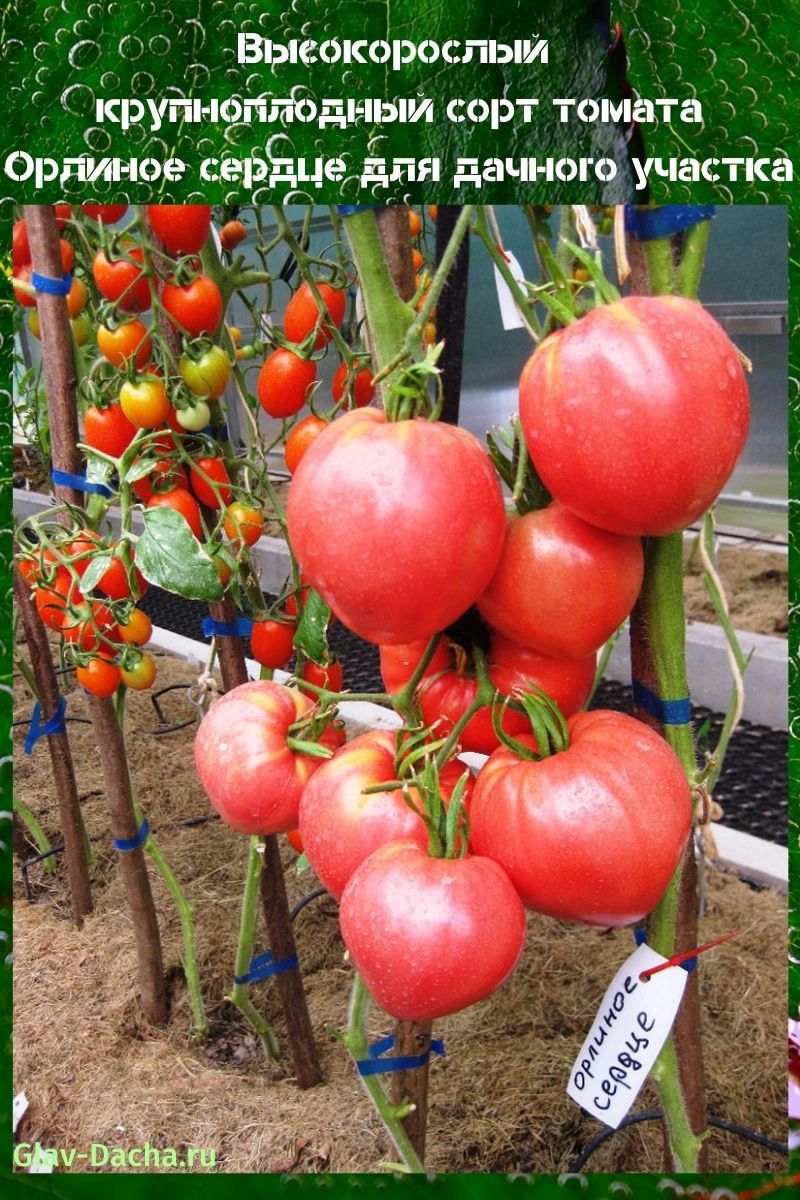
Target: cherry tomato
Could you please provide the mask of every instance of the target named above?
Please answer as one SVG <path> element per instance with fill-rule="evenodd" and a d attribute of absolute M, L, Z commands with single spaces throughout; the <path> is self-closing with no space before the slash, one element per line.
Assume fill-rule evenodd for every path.
<path fill-rule="evenodd" d="M 327 428 L 328 422 L 313 414 L 298 422 L 292 429 L 285 442 L 284 455 L 287 470 L 293 475 L 306 452 L 321 433 Z"/>
<path fill-rule="evenodd" d="M 87 664 L 76 668 L 76 675 L 78 683 L 87 691 L 97 696 L 109 698 L 116 690 L 120 681 L 120 670 L 114 663 L 103 657 L 94 657 Z"/>
<path fill-rule="evenodd" d="M 207 456 L 196 460 L 190 471 L 191 488 L 198 500 L 209 508 L 217 509 L 229 506 L 232 502 L 231 481 L 224 463 L 220 458 Z M 218 491 L 214 490 L 213 484 L 217 485 Z M 202 477 L 206 475 L 211 482 Z"/>
<path fill-rule="evenodd" d="M 46 585 L 35 588 L 34 601 L 41 620 L 48 628 L 58 631 L 62 629 L 68 615 L 68 602 L 78 606 L 84 598 L 73 584 L 72 576 L 65 567 L 58 567 L 53 577 Z"/>
<path fill-rule="evenodd" d="M 303 854 L 303 843 L 298 829 L 287 831 L 287 839 L 295 851 L 299 854 Z"/>
<path fill-rule="evenodd" d="M 71 286 L 67 298 L 67 308 L 69 317 L 76 317 L 85 307 L 88 301 L 89 295 L 88 289 L 82 278 L 78 276 L 73 276 Z"/>
<path fill-rule="evenodd" d="M 304 789 L 299 808 L 299 833 L 313 869 L 329 892 L 338 899 L 358 867 L 379 847 L 395 841 L 412 841 L 422 849 L 427 849 L 429 837 L 427 827 L 418 812 L 422 807 L 422 799 L 414 787 L 366 793 L 365 789 L 396 782 L 395 763 L 398 753 L 398 736 L 395 731 L 373 730 L 358 736 L 341 748 L 319 768 Z M 464 764 L 451 760 L 440 772 L 440 789 L 443 800 L 449 800 L 459 779 L 466 769 Z"/>
<path fill-rule="evenodd" d="M 238 686 L 214 701 L 200 724 L 195 740 L 195 763 L 199 778 L 213 806 L 231 827 L 245 834 L 283 833 L 297 826 L 299 800 L 306 782 L 321 763 L 321 759 L 290 750 L 286 743 L 290 727 L 311 712 L 315 703 L 297 691 L 269 681 L 255 681 Z M 321 737 L 322 744 L 332 744 L 327 730 Z"/>
<path fill-rule="evenodd" d="M 27 223 L 23 218 L 13 223 L 12 236 L 12 260 L 14 275 L 19 274 L 22 267 L 30 264 L 31 256 L 27 230 Z"/>
<path fill-rule="evenodd" d="M 118 623 L 119 638 L 122 642 L 130 644 L 143 645 L 150 641 L 152 634 L 152 622 L 150 616 L 141 609 L 135 607 L 130 613 L 126 621 Z"/>
<path fill-rule="evenodd" d="M 179 486 L 169 491 L 153 495 L 147 502 L 147 508 L 164 507 L 170 507 L 183 516 L 195 537 L 202 540 L 203 534 L 200 511 L 196 501 L 189 491 Z"/>
<path fill-rule="evenodd" d="M 118 223 L 127 211 L 129 205 L 88 205 L 84 204 L 80 206 L 87 217 L 95 221 L 101 221 L 105 225 L 110 225 Z"/>
<path fill-rule="evenodd" d="M 438 218 L 438 204 L 429 204 L 428 207 L 428 214 L 431 220 L 435 222 Z"/>
<path fill-rule="evenodd" d="M 14 283 L 13 288 L 15 298 L 19 304 L 23 307 L 34 309 L 37 303 L 35 294 L 29 293 Z M 15 273 L 17 279 L 27 284 L 32 284 L 32 266 L 28 263 L 19 268 Z M 36 337 L 40 336 L 37 326 Z"/>
<path fill-rule="evenodd" d="M 177 409 L 177 421 L 184 430 L 191 432 L 198 432 L 206 428 L 211 419 L 211 411 L 208 404 L 200 399 L 190 407 Z"/>
<path fill-rule="evenodd" d="M 119 404 L 113 404 L 103 409 L 92 406 L 87 407 L 84 419 L 84 440 L 89 446 L 115 458 L 121 457 L 137 433 L 137 428 L 128 419 Z"/>
<path fill-rule="evenodd" d="M 552 658 L 515 643 L 493 631 L 487 661 L 489 677 L 502 696 L 509 696 L 524 688 L 538 687 L 554 700 L 566 715 L 578 711 L 592 688 L 596 668 L 595 655 L 569 660 Z M 474 701 L 477 691 L 477 680 L 463 649 L 442 637 L 416 691 L 424 723 L 434 727 L 438 736 L 446 736 Z M 380 651 L 381 673 L 387 690 L 393 694 L 399 692 L 412 676 L 427 645 L 423 640 L 406 646 L 381 646 Z M 478 709 L 463 730 L 459 739 L 462 750 L 489 754 L 499 745 L 493 725 L 491 707 Z M 511 736 L 529 731 L 530 725 L 525 715 L 509 708 L 504 714 L 502 727 Z"/>
<path fill-rule="evenodd" d="M 528 361 L 520 378 L 520 421 L 535 466 L 549 492 L 585 521 L 616 533 L 662 536 L 682 529 L 702 515 L 715 500 L 744 448 L 749 422 L 748 389 L 736 350 L 720 326 L 698 303 L 678 296 L 634 296 L 593 309 L 583 318 L 547 338 Z"/>
<path fill-rule="evenodd" d="M 494 629 L 542 653 L 562 658 L 583 658 L 600 648 L 629 614 L 640 592 L 645 564 L 639 538 L 611 533 L 586 523 L 556 501 L 546 508 L 508 519 L 503 553 L 496 574 L 477 603 L 481 613 Z"/>
<path fill-rule="evenodd" d="M 659 901 L 681 858 L 691 826 L 691 794 L 680 762 L 665 740 L 631 716 L 605 710 L 595 710 L 569 718 L 570 743 L 567 749 L 538 761 L 525 761 L 504 746 L 493 753 L 478 775 L 470 810 L 471 843 L 477 853 L 487 855 L 503 866 L 527 907 L 554 917 L 603 926 L 627 925 L 645 916 Z"/>
<path fill-rule="evenodd" d="M 422 1022 L 451 1014 L 487 997 L 507 979 L 519 961 L 525 943 L 525 912 L 505 872 L 489 859 L 474 856 L 458 859 L 430 858 L 424 849 L 406 840 L 378 848 L 353 874 L 342 896 L 339 915 L 342 937 L 374 1000 L 394 1018 Z"/>
<path fill-rule="evenodd" d="M 337 659 L 333 659 L 329 663 L 324 665 L 308 660 L 304 662 L 301 674 L 303 680 L 319 688 L 324 688 L 333 692 L 341 692 L 343 682 L 343 670 L 341 662 Z"/>
<path fill-rule="evenodd" d="M 284 668 L 288 663 L 294 652 L 293 640 L 297 622 L 292 620 L 284 621 L 268 618 L 254 621 L 250 635 L 251 656 L 263 666 L 273 670 Z"/>
<path fill-rule="evenodd" d="M 66 615 L 61 631 L 64 641 L 77 646 L 81 651 L 90 652 L 102 645 L 108 647 L 119 639 L 119 631 L 113 612 L 107 605 L 94 601 L 76 607 L 74 611 Z"/>
<path fill-rule="evenodd" d="M 152 349 L 152 343 L 145 325 L 137 318 L 114 328 L 100 325 L 97 331 L 97 342 L 98 348 L 105 358 L 114 366 L 122 370 L 128 370 L 132 363 L 137 370 L 141 370 L 149 360 Z"/>
<path fill-rule="evenodd" d="M 150 373 L 135 380 L 126 380 L 120 391 L 120 405 L 127 419 L 138 428 L 153 429 L 164 422 L 171 407 L 165 389 L 163 379 Z"/>
<path fill-rule="evenodd" d="M 78 576 L 82 578 L 91 561 L 97 554 L 106 550 L 105 544 L 97 534 L 89 530 L 80 530 L 76 536 L 66 545 L 66 555 L 70 560 L 70 564 Z"/>
<path fill-rule="evenodd" d="M 133 311 L 144 312 L 150 308 L 152 301 L 149 280 L 143 273 L 142 265 L 143 253 L 141 246 L 127 247 L 128 256 L 133 262 L 125 258 L 109 260 L 104 250 L 100 250 L 95 257 L 92 269 L 95 282 L 99 290 L 106 299 L 116 303 L 122 311 Z"/>
<path fill-rule="evenodd" d="M 501 555 L 505 526 L 505 509 L 499 482 L 485 450 L 473 435 L 461 428 L 421 419 L 390 422 L 376 408 L 363 408 L 338 417 L 307 451 L 291 482 L 286 506 L 290 541 L 303 574 L 347 627 L 371 642 L 391 644 L 421 640 L 446 627 L 477 600 L 493 576 Z"/>
<path fill-rule="evenodd" d="M 411 250 L 412 264 L 415 271 L 418 272 L 424 267 L 424 257 L 421 251 L 415 247 Z"/>
<path fill-rule="evenodd" d="M 413 208 L 409 208 L 408 213 L 409 228 L 412 238 L 418 238 L 422 231 L 423 225 L 421 216 Z"/>
<path fill-rule="evenodd" d="M 226 510 L 224 517 L 224 529 L 227 537 L 235 544 L 243 543 L 248 546 L 254 545 L 262 535 L 264 526 L 264 519 L 263 512 L 241 501 L 234 501 Z"/>
<path fill-rule="evenodd" d="M 179 359 L 179 372 L 184 381 L 192 392 L 204 398 L 218 399 L 222 396 L 230 381 L 232 373 L 232 364 L 227 354 L 220 346 L 214 345 L 207 349 L 197 360 L 184 356 Z"/>
<path fill-rule="evenodd" d="M 152 230 L 163 244 L 167 253 L 174 256 L 198 254 L 202 248 L 208 236 L 211 218 L 211 205 L 148 205 L 148 216 Z"/>
<path fill-rule="evenodd" d="M 247 232 L 246 228 L 242 222 L 234 219 L 225 223 L 220 230 L 220 239 L 222 247 L 227 251 L 231 252 L 245 239 Z"/>
<path fill-rule="evenodd" d="M 354 377 L 350 381 L 349 390 L 353 405 L 358 408 L 367 406 L 373 398 L 375 393 L 375 388 L 372 382 L 372 374 L 369 368 L 364 367 L 356 369 Z M 338 367 L 333 377 L 331 386 L 334 402 L 338 404 L 344 396 L 348 378 L 348 369 L 347 364 L 343 362 Z"/>
<path fill-rule="evenodd" d="M 183 333 L 193 338 L 213 335 L 220 325 L 223 315 L 223 301 L 216 283 L 208 276 L 200 274 L 190 283 L 184 286 L 173 283 L 166 283 L 163 288 L 161 298 L 163 308 L 171 320 Z"/>
<path fill-rule="evenodd" d="M 114 552 L 109 566 L 100 579 L 97 585 L 98 589 L 111 599 L 116 600 L 128 599 L 134 591 L 138 599 L 144 595 L 148 586 L 147 582 L 134 565 L 130 573 L 121 554 Z M 135 554 L 131 547 L 130 552 L 132 561 Z M 131 585 L 131 577 L 133 581 L 133 589 Z"/>
<path fill-rule="evenodd" d="M 65 203 L 58 203 L 53 206 L 56 221 L 56 225 L 59 230 L 63 229 L 72 215 L 72 208 L 71 204 Z"/>
<path fill-rule="evenodd" d="M 227 587 L 232 577 L 232 568 L 228 561 L 221 555 L 212 555 L 212 560 L 223 588 Z"/>
<path fill-rule="evenodd" d="M 150 689 L 155 679 L 157 671 L 156 664 L 151 654 L 144 652 L 132 667 L 121 667 L 120 672 L 121 680 L 128 687 L 137 691 Z"/>
<path fill-rule="evenodd" d="M 266 359 L 260 370 L 257 386 L 257 392 L 260 405 L 269 416 L 284 419 L 298 412 L 308 400 L 311 387 L 316 379 L 316 365 L 313 361 L 301 359 L 289 349 L 281 347 L 273 351 Z"/>
<path fill-rule="evenodd" d="M 304 341 L 320 320 L 321 314 L 308 282 L 303 281 L 287 305 L 284 317 L 284 332 L 288 341 L 296 343 Z M 343 290 L 334 288 L 330 284 L 320 281 L 315 285 L 327 311 L 323 315 L 321 327 L 315 341 L 315 348 L 320 349 L 332 336 L 331 323 L 338 328 L 342 324 L 346 307 L 346 294 Z"/>
<path fill-rule="evenodd" d="M 131 486 L 139 501 L 146 504 L 153 495 L 166 491 L 170 491 L 177 487 L 188 488 L 188 483 L 186 473 L 183 467 L 177 463 L 175 459 L 171 457 L 155 461 L 149 475 L 133 482 Z M 134 458 L 134 463 L 140 461 Z"/>

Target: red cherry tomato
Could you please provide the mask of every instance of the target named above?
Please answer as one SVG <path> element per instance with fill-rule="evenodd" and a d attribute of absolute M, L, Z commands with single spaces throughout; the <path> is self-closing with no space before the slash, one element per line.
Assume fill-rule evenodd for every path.
<path fill-rule="evenodd" d="M 118 667 L 112 662 L 102 656 L 93 658 L 85 665 L 76 667 L 76 675 L 78 683 L 87 691 L 97 696 L 109 698 L 116 690 L 120 681 L 120 672 Z"/>
<path fill-rule="evenodd" d="M 428 844 L 428 831 L 423 819 L 411 806 L 410 801 L 418 810 L 422 808 L 422 799 L 414 787 L 365 793 L 365 789 L 396 782 L 395 763 L 398 752 L 397 733 L 393 731 L 370 731 L 358 736 L 337 751 L 332 758 L 322 764 L 304 789 L 300 804 L 299 830 L 303 845 L 315 872 L 328 891 L 338 899 L 357 868 L 378 848 L 394 841 L 409 840 L 425 850 Z M 440 773 L 441 794 L 445 803 L 449 800 L 459 779 L 466 769 L 463 763 L 451 760 Z"/>
<path fill-rule="evenodd" d="M 486 452 L 476 438 L 464 429 L 420 419 L 390 422 L 375 408 L 365 408 L 337 417 L 306 452 L 290 484 L 287 505 L 289 537 L 303 574 L 344 624 L 367 640 L 386 645 L 421 640 L 444 628 L 470 607 L 485 590 L 499 563 L 505 528 L 505 510 L 499 482 Z"/>
<path fill-rule="evenodd" d="M 587 522 L 621 534 L 661 536 L 683 529 L 707 510 L 719 494 L 746 442 L 749 420 L 748 388 L 735 348 L 717 322 L 696 302 L 675 296 L 633 296 L 594 309 L 583 318 L 547 338 L 528 361 L 520 378 L 520 420 L 529 451 L 546 488 L 560 501 Z"/>
<path fill-rule="evenodd" d="M 179 488 L 187 489 L 188 485 L 186 473 L 183 467 L 177 463 L 174 458 L 164 458 L 154 462 L 149 475 L 132 483 L 132 489 L 140 502 L 146 504 L 154 494 Z"/>
<path fill-rule="evenodd" d="M 350 383 L 350 391 L 353 406 L 359 408 L 367 406 L 375 396 L 375 390 L 372 380 L 372 374 L 369 368 L 365 367 L 356 369 L 354 377 Z M 332 395 L 335 403 L 339 403 L 344 396 L 348 378 L 348 365 L 342 361 L 334 374 L 332 382 Z"/>
<path fill-rule="evenodd" d="M 303 680 L 317 687 L 326 689 L 333 692 L 341 692 L 343 683 L 343 669 L 341 663 L 338 659 L 334 659 L 325 665 L 308 660 L 304 662 L 301 674 Z"/>
<path fill-rule="evenodd" d="M 98 582 L 97 589 L 113 600 L 128 599 L 134 592 L 137 599 L 145 594 L 148 586 L 147 582 L 136 567 L 132 566 L 130 573 L 121 555 L 115 552 L 112 557 L 111 563 Z M 131 547 L 130 554 L 132 561 L 135 553 Z"/>
<path fill-rule="evenodd" d="M 196 501 L 189 491 L 179 486 L 169 491 L 153 495 L 147 502 L 147 508 L 164 507 L 171 508 L 183 516 L 196 538 L 202 541 L 203 533 L 200 511 Z"/>
<path fill-rule="evenodd" d="M 206 456 L 196 460 L 190 471 L 191 488 L 199 502 L 212 509 L 227 508 L 232 502 L 232 492 L 230 478 L 224 463 L 220 458 Z M 214 490 L 212 484 L 216 485 L 218 491 Z M 204 476 L 208 476 L 209 483 Z"/>
<path fill-rule="evenodd" d="M 76 607 L 75 612 L 67 614 L 61 629 L 64 641 L 77 646 L 81 651 L 90 652 L 103 645 L 108 650 L 119 638 L 119 630 L 113 613 L 107 605 L 94 601 Z"/>
<path fill-rule="evenodd" d="M 677 755 L 658 734 L 630 716 L 605 710 L 595 710 L 569 718 L 570 744 L 567 749 L 537 762 L 525 761 L 504 747 L 494 752 L 477 777 L 470 810 L 471 844 L 477 853 L 489 856 L 504 868 L 527 907 L 554 917 L 604 926 L 626 925 L 640 919 L 658 903 L 681 858 L 691 826 L 691 794 Z"/>
<path fill-rule="evenodd" d="M 281 419 L 294 415 L 302 408 L 309 398 L 310 390 L 316 379 L 316 365 L 313 361 L 301 359 L 289 349 L 281 347 L 273 351 L 266 359 L 260 371 L 257 386 L 257 392 L 260 405 L 269 416 Z"/>
<path fill-rule="evenodd" d="M 352 876 L 342 896 L 339 916 L 342 935 L 355 966 L 376 1002 L 395 1018 L 420 1022 L 451 1014 L 489 996 L 508 978 L 521 957 L 525 936 L 525 914 L 518 897 L 506 874 L 491 860 L 474 856 L 453 860 L 429 857 L 417 844 L 395 841 L 372 854 Z"/>
<path fill-rule="evenodd" d="M 119 404 L 113 404 L 103 410 L 94 406 L 87 408 L 84 419 L 84 440 L 91 447 L 116 458 L 121 457 L 137 433 L 137 428 L 128 420 Z"/>
<path fill-rule="evenodd" d="M 583 658 L 600 648 L 630 613 L 641 589 L 644 564 L 640 539 L 612 533 L 590 525 L 556 502 L 546 508 L 509 518 L 503 552 L 496 574 L 477 603 L 481 613 L 493 628 L 520 643 L 556 658 Z"/>
<path fill-rule="evenodd" d="M 127 258 L 108 259 L 104 250 L 100 250 L 95 257 L 92 269 L 95 282 L 99 290 L 106 299 L 117 303 L 120 310 L 143 312 L 150 308 L 152 301 L 149 282 L 142 269 L 143 252 L 140 246 L 127 247 L 129 262 Z"/>
<path fill-rule="evenodd" d="M 245 239 L 247 232 L 246 228 L 242 222 L 234 219 L 223 225 L 220 231 L 220 241 L 222 246 L 226 251 L 231 252 Z"/>
<path fill-rule="evenodd" d="M 289 473 L 293 475 L 306 452 L 317 438 L 327 427 L 328 423 L 324 419 L 312 414 L 299 422 L 292 428 L 285 442 L 284 451 L 285 464 Z"/>
<path fill-rule="evenodd" d="M 84 204 L 80 206 L 87 217 L 95 221 L 101 221 L 106 225 L 116 224 L 120 221 L 127 211 L 129 205 L 90 205 Z"/>
<path fill-rule="evenodd" d="M 199 778 L 213 806 L 231 827 L 245 834 L 269 834 L 286 832 L 297 826 L 299 800 L 306 782 L 321 763 L 321 759 L 290 750 L 286 740 L 291 726 L 311 712 L 314 703 L 298 691 L 269 681 L 255 681 L 238 686 L 213 702 L 200 725 L 195 740 L 195 763 Z M 330 744 L 330 738 L 323 734 L 322 742 Z"/>
<path fill-rule="evenodd" d="M 148 217 L 153 231 L 163 244 L 167 253 L 174 256 L 197 254 L 202 248 L 208 236 L 211 218 L 211 205 L 148 205 Z"/>
<path fill-rule="evenodd" d="M 338 328 L 342 324 L 346 307 L 346 293 L 324 282 L 317 282 L 316 286 L 327 312 L 321 314 L 307 280 L 303 281 L 287 305 L 284 317 L 284 332 L 287 340 L 295 343 L 302 342 L 312 331 L 320 320 L 323 320 L 314 344 L 316 349 L 321 348 L 332 336 L 331 323 Z"/>
<path fill-rule="evenodd" d="M 193 338 L 213 335 L 221 324 L 223 313 L 223 301 L 216 283 L 208 276 L 200 274 L 190 283 L 184 286 L 173 283 L 166 283 L 162 290 L 161 299 L 162 305 L 171 320 L 183 333 Z"/>
<path fill-rule="evenodd" d="M 292 620 L 282 621 L 268 618 L 253 622 L 250 635 L 251 656 L 264 667 L 274 670 L 286 667 L 294 652 L 293 639 L 297 624 Z"/>
<path fill-rule="evenodd" d="M 35 604 L 41 620 L 48 628 L 58 631 L 62 629 L 68 615 L 68 603 L 79 605 L 84 598 L 73 584 L 72 576 L 65 567 L 58 567 L 52 579 L 48 578 L 47 584 L 36 588 L 34 595 Z"/>
<path fill-rule="evenodd" d="M 519 645 L 493 632 L 487 663 L 490 680 L 501 694 L 507 696 L 530 687 L 539 687 L 557 703 L 566 716 L 574 712 L 585 702 L 593 684 L 596 666 L 594 654 L 582 660 L 558 660 Z M 478 680 L 468 667 L 465 653 L 442 638 L 422 678 L 417 695 L 425 724 L 434 726 L 438 736 L 446 736 L 475 700 Z M 380 647 L 381 673 L 388 691 L 393 694 L 399 692 L 412 676 L 426 647 L 426 641 L 407 645 Z M 462 750 L 489 754 L 499 745 L 493 726 L 491 709 L 486 707 L 478 710 L 463 729 L 459 739 Z M 524 714 L 508 708 L 502 722 L 504 731 L 513 736 L 527 731 L 531 728 Z"/>

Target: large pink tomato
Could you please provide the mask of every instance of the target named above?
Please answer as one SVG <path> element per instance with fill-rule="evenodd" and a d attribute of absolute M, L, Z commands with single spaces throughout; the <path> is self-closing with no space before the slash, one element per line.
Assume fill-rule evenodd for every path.
<path fill-rule="evenodd" d="M 710 508 L 731 473 L 745 445 L 749 422 L 748 388 L 735 347 L 717 322 L 696 302 L 676 296 L 630 297 L 592 310 L 588 315 L 547 338 L 529 359 L 520 378 L 520 420 L 536 470 L 553 496 L 587 521 L 614 532 L 635 535 L 664 535 L 683 529 Z"/>
<path fill-rule="evenodd" d="M 497 861 L 507 873 L 527 907 L 550 916 L 604 926 L 624 925 L 640 919 L 658 903 L 678 864 L 691 827 L 691 797 L 688 783 L 676 755 L 659 735 L 628 715 L 598 709 L 569 719 L 570 744 L 567 749 L 539 761 L 525 761 L 506 748 L 497 749 L 479 773 L 470 808 L 471 845 L 477 853 Z"/>
<path fill-rule="evenodd" d="M 306 786 L 301 800 L 299 823 L 301 840 L 314 870 L 329 892 L 338 899 L 355 870 L 378 848 L 392 841 L 410 840 L 424 850 L 428 845 L 428 832 L 423 820 L 411 807 L 400 789 L 365 794 L 364 789 L 395 781 L 395 762 L 398 752 L 396 732 L 370 731 L 355 738 L 321 766 Z M 449 799 L 459 778 L 468 768 L 452 759 L 440 772 L 440 789 L 445 800 Z M 417 791 L 409 787 L 408 796 L 418 809 L 423 804 Z"/>
<path fill-rule="evenodd" d="M 602 646 L 633 608 L 642 584 L 644 565 L 640 538 L 607 532 L 582 520 L 556 501 L 546 508 L 508 519 L 503 553 L 496 573 L 477 605 L 487 622 L 507 637 L 545 654 L 560 658 L 584 658 Z"/>
<path fill-rule="evenodd" d="M 502 869 L 486 858 L 473 857 L 451 860 L 430 857 L 414 843 L 395 842 L 373 853 L 355 873 L 345 889 L 339 910 L 342 937 L 373 998 L 391 1015 L 401 1020 L 426 1021 L 453 1013 L 487 997 L 502 984 L 515 968 L 523 949 L 526 917 L 518 896 Z"/>
<path fill-rule="evenodd" d="M 596 666 L 595 654 L 579 659 L 556 659 L 520 645 L 493 631 L 487 663 L 490 680 L 503 696 L 534 686 L 544 691 L 559 705 L 565 716 L 575 712 L 585 701 L 593 684 Z M 435 726 L 437 735 L 446 736 L 474 700 L 477 692 L 477 681 L 463 649 L 441 638 L 420 683 L 417 694 L 424 724 Z M 426 648 L 426 641 L 400 646 L 380 646 L 381 675 L 388 691 L 395 695 L 410 679 Z M 470 720 L 461 733 L 460 746 L 465 751 L 489 754 L 500 744 L 493 728 L 491 708 L 483 706 Z M 509 708 L 503 719 L 503 730 L 514 736 L 530 729 L 528 717 Z"/>
<path fill-rule="evenodd" d="M 320 764 L 320 759 L 292 751 L 286 743 L 290 726 L 308 714 L 314 702 L 300 692 L 269 681 L 256 681 L 240 685 L 213 702 L 198 728 L 195 740 L 195 763 L 199 778 L 212 804 L 231 827 L 244 834 L 274 834 L 296 828 L 300 797 L 307 781 Z M 331 737 L 323 735 L 322 743 L 333 746 Z"/>
<path fill-rule="evenodd" d="M 501 488 L 489 458 L 473 434 L 457 427 L 421 419 L 387 422 L 382 412 L 371 408 L 350 412 L 332 422 L 306 453 L 290 484 L 287 511 L 290 542 L 304 575 L 346 626 L 370 642 L 396 644 L 424 639 L 447 626 L 475 602 L 494 574 L 502 548 L 505 518 Z"/>

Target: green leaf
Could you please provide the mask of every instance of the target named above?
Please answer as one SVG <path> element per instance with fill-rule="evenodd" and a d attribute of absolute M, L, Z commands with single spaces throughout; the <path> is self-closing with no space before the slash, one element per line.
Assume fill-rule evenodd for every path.
<path fill-rule="evenodd" d="M 145 454 L 133 462 L 125 473 L 124 482 L 130 484 L 149 476 L 152 472 L 156 460 L 154 456 Z"/>
<path fill-rule="evenodd" d="M 84 572 L 82 577 L 81 590 L 85 593 L 91 591 L 95 588 L 106 571 L 110 567 L 112 560 L 112 554 L 110 553 L 98 555 L 90 561 Z"/>
<path fill-rule="evenodd" d="M 305 852 L 297 858 L 295 865 L 295 873 L 299 876 L 311 870 L 310 860 Z"/>
<path fill-rule="evenodd" d="M 327 660 L 328 654 L 326 632 L 331 615 L 331 610 L 318 593 L 312 589 L 308 590 L 301 614 L 294 640 L 295 646 L 314 662 L 322 663 Z"/>
<path fill-rule="evenodd" d="M 189 528 L 184 518 L 170 507 L 159 507 L 143 512 L 145 529 L 137 544 L 136 565 L 148 582 L 189 599 L 212 601 L 222 599 L 223 589 L 213 562 Z"/>

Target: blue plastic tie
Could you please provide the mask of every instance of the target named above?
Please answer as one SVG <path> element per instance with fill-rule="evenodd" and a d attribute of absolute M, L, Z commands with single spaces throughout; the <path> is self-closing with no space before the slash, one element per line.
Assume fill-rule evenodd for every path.
<path fill-rule="evenodd" d="M 360 1076 L 368 1076 L 399 1071 L 415 1069 L 428 1063 L 431 1053 L 444 1056 L 446 1052 L 444 1043 L 437 1039 L 432 1039 L 427 1049 L 418 1055 L 404 1056 L 381 1057 L 395 1045 L 395 1035 L 391 1034 L 368 1047 L 367 1058 L 355 1062 Z"/>
<path fill-rule="evenodd" d="M 53 278 L 33 272 L 31 276 L 31 283 L 36 292 L 46 294 L 61 296 L 67 296 L 71 289 L 73 279 L 71 274 L 65 274 L 60 278 Z"/>
<path fill-rule="evenodd" d="M 647 934 L 645 928 L 638 928 L 634 930 L 634 934 L 637 947 L 643 944 L 647 944 Z M 697 957 L 693 957 L 680 964 L 675 964 L 680 966 L 688 973 L 694 970 L 697 964 Z"/>
<path fill-rule="evenodd" d="M 66 697 L 62 695 L 55 711 L 47 721 L 42 724 L 41 717 L 41 707 L 39 701 L 35 703 L 28 732 L 24 744 L 24 753 L 30 757 L 36 744 L 41 738 L 53 734 L 66 733 L 65 715 L 67 703 Z"/>
<path fill-rule="evenodd" d="M 113 839 L 115 848 L 121 852 L 130 852 L 135 850 L 142 846 L 146 840 L 149 834 L 149 824 L 147 819 L 145 818 L 136 836 L 131 839 Z"/>
<path fill-rule="evenodd" d="M 382 206 L 364 204 L 358 205 L 346 205 L 336 205 L 339 216 L 346 217 L 362 211 L 374 210 Z"/>
<path fill-rule="evenodd" d="M 252 620 L 242 617 L 230 622 L 218 621 L 211 617 L 205 617 L 202 622 L 202 632 L 205 637 L 249 637 L 253 624 Z"/>
<path fill-rule="evenodd" d="M 220 427 L 210 423 L 201 431 L 203 435 L 213 439 L 216 441 L 226 442 L 230 441 L 227 425 L 223 423 Z"/>
<path fill-rule="evenodd" d="M 689 724 L 692 716 L 691 701 L 689 696 L 675 700 L 662 700 L 659 696 L 637 680 L 632 681 L 632 692 L 634 704 L 666 725 L 675 726 Z"/>
<path fill-rule="evenodd" d="M 234 977 L 234 983 L 239 985 L 257 982 L 269 977 L 291 970 L 298 966 L 298 957 L 296 953 L 280 961 L 274 961 L 272 952 L 268 951 L 252 959 L 248 972 L 244 975 Z"/>
<path fill-rule="evenodd" d="M 85 476 L 53 469 L 51 473 L 51 479 L 54 484 L 75 489 L 82 492 L 100 495 L 108 498 L 112 497 L 114 493 L 112 489 L 102 482 L 89 481 Z"/>
<path fill-rule="evenodd" d="M 641 241 L 654 240 L 668 237 L 679 231 L 689 228 L 713 217 L 715 212 L 715 205 L 666 205 L 654 208 L 641 208 L 631 205 L 625 205 L 625 228 Z"/>

